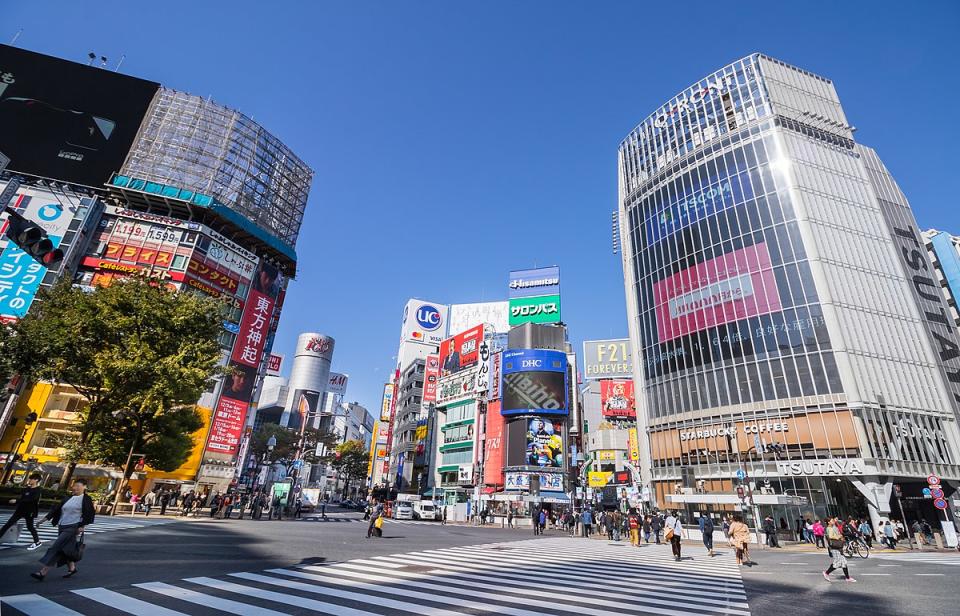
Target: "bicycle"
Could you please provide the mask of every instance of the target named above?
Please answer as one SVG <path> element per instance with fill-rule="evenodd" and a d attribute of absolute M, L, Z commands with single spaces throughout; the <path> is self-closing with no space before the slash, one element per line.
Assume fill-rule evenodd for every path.
<path fill-rule="evenodd" d="M 870 548 L 863 539 L 858 537 L 846 540 L 842 552 L 848 559 L 858 555 L 862 560 L 868 558 L 870 552 Z"/>

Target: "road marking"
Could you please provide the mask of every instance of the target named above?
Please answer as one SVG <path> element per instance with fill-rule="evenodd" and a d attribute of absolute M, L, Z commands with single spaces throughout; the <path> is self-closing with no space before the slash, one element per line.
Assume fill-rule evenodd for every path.
<path fill-rule="evenodd" d="M 159 582 L 133 584 L 133 586 L 141 588 L 167 596 L 215 609 L 240 616 L 288 616 L 286 613 L 250 605 L 231 600 L 213 596 Z"/>
<path fill-rule="evenodd" d="M 879 564 L 878 567 L 901 567 L 901 565 L 897 564 Z"/>
<path fill-rule="evenodd" d="M 71 592 L 106 605 L 114 609 L 138 616 L 186 616 L 184 613 L 159 606 L 100 587 L 70 591 Z"/>
<path fill-rule="evenodd" d="M 918 573 L 913 575 L 922 576 L 943 576 L 946 574 L 940 573 Z"/>
<path fill-rule="evenodd" d="M 334 614 L 338 616 L 380 616 L 374 613 L 345 606 L 292 595 L 275 592 L 206 577 L 196 577 L 184 579 L 188 582 L 260 599 L 301 607 L 323 613 Z"/>
<path fill-rule="evenodd" d="M 889 576 L 892 574 L 884 573 L 863 573 L 860 575 L 865 576 Z"/>
<path fill-rule="evenodd" d="M 780 565 L 801 565 L 806 566 L 809 564 L 805 562 L 781 562 Z"/>
<path fill-rule="evenodd" d="M 36 594 L 25 594 L 0 598 L 0 603 L 4 603 L 22 612 L 28 616 L 83 616 L 77 612 L 46 599 Z"/>

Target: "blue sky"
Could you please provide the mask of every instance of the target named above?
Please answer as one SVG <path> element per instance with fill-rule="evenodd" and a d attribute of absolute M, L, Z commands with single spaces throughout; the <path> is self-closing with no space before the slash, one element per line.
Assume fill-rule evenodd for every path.
<path fill-rule="evenodd" d="M 547 264 L 561 266 L 564 316 L 578 349 L 582 339 L 626 336 L 621 263 L 611 252 L 610 214 L 616 207 L 616 153 L 619 140 L 646 115 L 678 91 L 734 59 L 758 50 L 833 79 L 859 141 L 876 148 L 912 203 L 920 223 L 959 233 L 957 190 L 947 181 L 957 173 L 960 3 L 926 2 L 922 11 L 902 2 L 707 3 L 589 2 L 280 2 L 168 0 L 163 2 L 6 0 L 0 10 L 0 40 L 7 42 L 22 28 L 18 46 L 82 62 L 90 50 L 116 61 L 124 53 L 123 71 L 242 110 L 286 142 L 317 172 L 298 246 L 300 276 L 291 285 L 274 351 L 290 355 L 298 332 L 317 330 L 337 338 L 333 367 L 352 376 L 347 397 L 375 409 L 397 349 L 402 307 L 410 296 L 448 303 L 503 299 L 509 270 Z"/>

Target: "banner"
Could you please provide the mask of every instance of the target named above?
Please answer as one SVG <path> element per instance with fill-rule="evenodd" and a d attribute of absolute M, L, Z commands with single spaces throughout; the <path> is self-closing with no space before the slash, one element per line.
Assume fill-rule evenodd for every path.
<path fill-rule="evenodd" d="M 289 415 L 287 427 L 299 431 L 304 424 L 309 422 L 318 416 L 320 403 L 321 392 L 313 390 L 305 390 L 299 389 L 294 391 L 293 400 L 293 406 Z"/>
<path fill-rule="evenodd" d="M 526 472 L 506 472 L 504 484 L 506 490 L 528 490 L 530 477 L 534 473 Z M 548 473 L 539 473 L 540 479 L 540 491 L 563 492 L 563 475 L 559 473 Z"/>
<path fill-rule="evenodd" d="M 563 468 L 563 453 L 562 422 L 545 418 L 529 419 L 527 435 L 526 464 L 532 466 Z"/>
<path fill-rule="evenodd" d="M 440 346 L 440 374 L 441 378 L 450 376 L 478 365 L 480 358 L 480 345 L 484 338 L 484 325 L 478 325 L 455 335 L 443 341 Z"/>
<path fill-rule="evenodd" d="M 438 405 L 443 406 L 473 397 L 475 394 L 474 388 L 475 384 L 474 372 L 468 372 L 454 375 L 440 380 L 438 384 L 437 397 L 436 401 Z"/>
<path fill-rule="evenodd" d="M 502 485 L 503 479 L 503 470 L 505 458 L 505 439 L 504 434 L 505 420 L 501 414 L 499 401 L 491 401 L 488 406 L 485 416 L 485 429 L 483 479 L 483 484 L 495 486 Z"/>
<path fill-rule="evenodd" d="M 346 392 L 348 380 L 348 375 L 339 373 L 331 372 L 328 384 L 326 390 L 327 393 L 344 396 Z"/>
<path fill-rule="evenodd" d="M 422 402 L 436 402 L 437 398 L 437 392 L 440 369 L 440 360 L 439 355 L 428 355 L 425 360 L 425 367 L 422 396 Z"/>
<path fill-rule="evenodd" d="M 600 380 L 602 416 L 606 418 L 615 418 L 636 419 L 634 384 L 633 380 Z"/>
<path fill-rule="evenodd" d="M 560 282 L 559 267 L 553 266 L 543 268 L 513 271 L 509 272 L 509 298 L 529 297 L 551 295 L 560 295 Z"/>
<path fill-rule="evenodd" d="M 281 371 L 284 356 L 277 354 L 270 354 L 267 361 L 267 374 L 274 375 L 278 375 Z"/>
<path fill-rule="evenodd" d="M 629 458 L 632 463 L 636 464 L 639 460 L 639 448 L 638 433 L 636 428 L 631 428 L 628 432 L 628 442 Z"/>
<path fill-rule="evenodd" d="M 520 349 L 504 351 L 502 362 L 503 381 L 502 388 L 503 403 L 501 412 L 506 415 L 531 414 L 568 415 L 567 360 L 566 354 L 560 351 Z"/>
<path fill-rule="evenodd" d="M 389 422 L 390 420 L 392 404 L 394 392 L 394 386 L 391 382 L 384 385 L 382 399 L 380 421 L 383 422 Z"/>
<path fill-rule="evenodd" d="M 555 323 L 561 321 L 560 295 L 543 296 L 514 298 L 510 300 L 509 309 L 509 323 L 511 327 L 527 323 Z"/>
<path fill-rule="evenodd" d="M 633 377 L 633 372 L 631 348 L 629 339 L 583 341 L 584 358 L 583 373 L 585 379 L 628 379 Z"/>
<path fill-rule="evenodd" d="M 501 398 L 502 382 L 502 352 L 496 352 L 491 357 L 491 363 L 490 386 L 488 392 L 488 400 L 498 400 Z"/>

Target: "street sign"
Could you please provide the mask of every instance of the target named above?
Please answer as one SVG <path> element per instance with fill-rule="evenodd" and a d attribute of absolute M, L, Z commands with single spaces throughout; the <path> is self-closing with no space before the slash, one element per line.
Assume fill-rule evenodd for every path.
<path fill-rule="evenodd" d="M 737 476 L 738 480 L 743 481 L 746 477 L 747 476 L 745 470 L 741 469 L 738 469 L 736 473 L 736 478 Z"/>
<path fill-rule="evenodd" d="M 947 502 L 945 499 L 941 498 L 936 498 L 938 499 L 935 499 L 933 504 L 937 508 L 941 510 L 945 510 L 947 507 Z"/>
<path fill-rule="evenodd" d="M 937 476 L 932 474 L 927 477 L 927 481 L 930 486 L 936 486 L 940 485 L 941 481 L 941 479 Z"/>
<path fill-rule="evenodd" d="M 20 188 L 21 184 L 19 180 L 14 178 L 9 180 L 2 193 L 0 193 L 0 210 L 6 207 L 16 194 Z"/>
<path fill-rule="evenodd" d="M 931 496 L 936 499 L 941 499 L 944 497 L 944 493 L 942 489 L 938 488 L 931 488 L 930 491 Z"/>
<path fill-rule="evenodd" d="M 922 493 L 924 496 L 929 498 L 931 495 L 931 489 L 928 487 L 926 487 L 922 489 Z"/>

